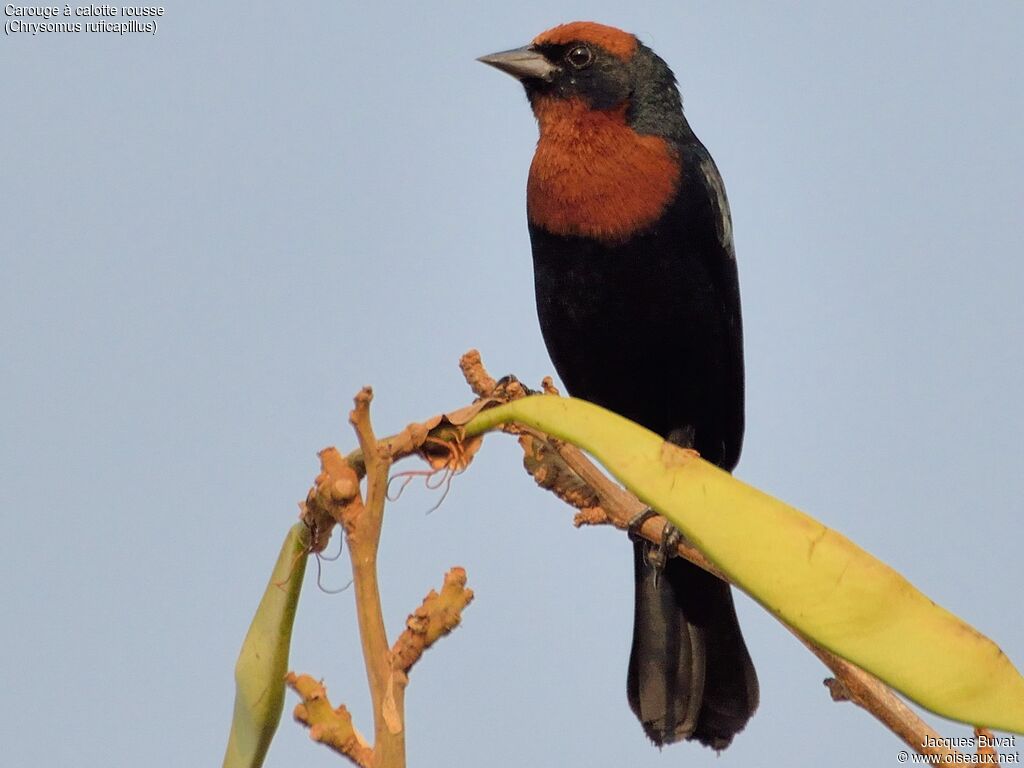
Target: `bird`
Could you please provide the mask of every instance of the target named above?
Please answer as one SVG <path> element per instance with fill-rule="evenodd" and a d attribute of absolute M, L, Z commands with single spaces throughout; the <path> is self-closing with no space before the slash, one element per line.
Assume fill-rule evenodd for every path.
<path fill-rule="evenodd" d="M 730 211 L 722 178 L 711 156 L 687 122 L 675 76 L 665 61 L 633 34 L 595 22 L 577 20 L 542 32 L 527 46 L 483 56 L 477 59 L 520 80 L 538 124 L 539 137 L 528 175 L 526 209 L 533 260 L 536 310 L 548 354 L 568 393 L 614 411 L 730 472 L 739 460 L 744 430 L 744 362 L 739 286 Z M 690 739 L 716 750 L 724 749 L 747 723 L 760 703 L 757 675 L 740 629 L 729 584 L 681 558 L 657 558 L 658 548 L 634 538 L 635 609 L 626 698 L 648 738 L 658 746 Z"/>

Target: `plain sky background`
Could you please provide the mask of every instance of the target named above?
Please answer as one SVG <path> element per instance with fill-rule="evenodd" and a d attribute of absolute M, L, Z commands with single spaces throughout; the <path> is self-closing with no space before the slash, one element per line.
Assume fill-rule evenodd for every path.
<path fill-rule="evenodd" d="M 996 640 L 1018 666 L 1024 664 L 1021 547 L 1024 229 L 1022 2 L 723 3 L 518 2 L 504 3 L 167 3 L 157 35 L 8 35 L 0 44 L 4 115 L 0 127 L 0 426 L 2 763 L 11 766 L 219 765 L 232 709 L 234 660 L 280 545 L 317 470 L 317 449 L 355 444 L 345 416 L 360 385 L 375 386 L 374 422 L 382 434 L 471 400 L 456 366 L 460 353 L 477 346 L 493 374 L 513 372 L 531 384 L 552 372 L 535 319 L 523 189 L 537 129 L 518 84 L 472 59 L 521 44 L 556 23 L 587 17 L 637 32 L 678 74 L 690 123 L 717 159 L 732 202 L 746 332 L 749 428 L 738 476 L 816 515 L 901 571 L 927 594 Z M 829 701 L 824 668 L 754 602 L 739 597 L 740 618 L 761 679 L 761 711 L 721 756 L 692 744 L 653 749 L 628 710 L 624 690 L 632 605 L 629 544 L 611 529 L 573 530 L 570 511 L 531 482 L 512 439 L 494 435 L 438 511 L 426 515 L 437 494 L 411 490 L 389 510 L 380 562 L 391 635 L 450 565 L 465 565 L 477 597 L 460 628 L 415 668 L 408 696 L 409 764 L 423 766 L 854 766 L 895 764 L 900 742 L 854 706 Z M 372 729 L 350 593 L 320 593 L 311 567 L 295 628 L 292 668 L 324 677 L 334 702 L 348 704 L 364 733 Z M 290 720 L 291 693 L 268 765 L 343 765 Z M 325 563 L 325 585 L 345 585 L 348 563 Z M 948 736 L 967 729 L 928 716 Z"/>

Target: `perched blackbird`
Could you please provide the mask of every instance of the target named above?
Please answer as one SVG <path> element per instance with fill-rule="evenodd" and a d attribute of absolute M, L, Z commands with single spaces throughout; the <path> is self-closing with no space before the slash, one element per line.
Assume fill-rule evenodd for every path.
<path fill-rule="evenodd" d="M 548 352 L 569 393 L 617 412 L 731 472 L 739 460 L 744 426 L 744 390 L 740 301 L 730 215 L 722 180 L 713 160 L 685 120 L 674 75 L 663 60 L 631 34 L 593 22 L 573 22 L 545 31 L 526 47 L 485 56 L 479 59 L 521 80 L 539 125 L 539 139 L 528 178 L 527 213 L 533 254 L 537 311 Z M 651 562 L 649 545 L 634 543 L 636 609 L 627 685 L 628 702 L 651 740 L 658 746 L 688 738 L 722 750 L 744 726 L 758 706 L 758 680 L 739 628 L 729 585 L 680 558 L 669 559 L 661 570 Z"/>

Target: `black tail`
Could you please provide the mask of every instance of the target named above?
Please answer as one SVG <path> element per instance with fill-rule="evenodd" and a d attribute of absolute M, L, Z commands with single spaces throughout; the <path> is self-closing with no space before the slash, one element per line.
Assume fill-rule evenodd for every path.
<path fill-rule="evenodd" d="M 719 751 L 729 745 L 735 734 L 741 731 L 758 706 L 759 695 L 756 674 L 738 624 L 729 585 L 682 558 L 671 558 L 660 573 L 646 560 L 647 543 L 634 542 L 634 553 L 636 593 L 633 640 L 628 672 L 627 691 L 629 703 L 649 738 L 659 746 L 685 739 L 694 739 Z"/>

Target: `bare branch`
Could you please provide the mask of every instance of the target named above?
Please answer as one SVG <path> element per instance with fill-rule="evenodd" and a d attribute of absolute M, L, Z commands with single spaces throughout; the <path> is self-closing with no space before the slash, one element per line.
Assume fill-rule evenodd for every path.
<path fill-rule="evenodd" d="M 577 525 L 610 524 L 624 530 L 646 506 L 610 478 L 576 446 L 531 431 L 519 440 L 524 449 L 526 469 L 539 484 L 579 510 L 574 521 Z M 934 745 L 940 736 L 910 709 L 889 687 L 867 672 L 814 643 L 785 624 L 833 673 L 836 679 L 830 688 L 833 694 L 852 701 L 870 713 L 909 746 L 922 754 L 948 755 L 956 751 Z M 684 540 L 678 544 L 677 554 L 725 581 L 730 580 L 697 549 Z M 665 522 L 663 517 L 652 517 L 645 521 L 637 533 L 653 543 L 661 543 Z M 491 378 L 485 371 L 475 370 L 475 365 L 483 366 L 478 354 L 467 363 L 467 355 L 460 363 L 467 381 L 485 381 Z M 553 386 L 546 380 L 545 391 L 553 390 Z"/>
<path fill-rule="evenodd" d="M 344 704 L 336 709 L 332 708 L 324 685 L 307 675 L 300 675 L 290 672 L 285 679 L 287 683 L 303 700 L 294 708 L 294 719 L 309 728 L 310 738 L 331 748 L 350 759 L 353 763 L 361 768 L 370 768 L 373 764 L 373 751 L 361 734 L 354 728 L 350 714 Z"/>
<path fill-rule="evenodd" d="M 462 611 L 474 598 L 472 590 L 466 588 L 466 571 L 456 566 L 446 574 L 441 592 L 430 591 L 416 611 L 408 617 L 405 630 L 399 638 L 392 652 L 393 664 L 396 670 L 408 672 L 419 659 L 424 651 L 439 639 L 453 630 L 460 623 Z"/>
<path fill-rule="evenodd" d="M 377 574 L 377 552 L 380 539 L 391 457 L 383 444 L 378 442 L 374 435 L 369 414 L 372 390 L 365 386 L 355 397 L 355 407 L 348 418 L 355 430 L 364 459 L 366 471 L 366 507 L 351 528 L 346 530 L 351 559 L 358 621 L 373 708 L 375 729 L 374 756 L 375 766 L 405 766 L 404 688 L 394 686 L 389 655 L 389 646 L 382 611 Z"/>
<path fill-rule="evenodd" d="M 423 651 L 460 622 L 462 609 L 472 600 L 473 592 L 465 587 L 466 571 L 454 567 L 446 576 L 440 593 L 431 592 L 409 620 L 393 651 L 389 647 L 381 604 L 376 563 L 384 513 L 389 472 L 394 456 L 418 453 L 433 465 L 457 472 L 467 467 L 483 438 L 464 439 L 461 426 L 485 406 L 477 403 L 455 414 L 410 425 L 398 435 L 377 441 L 368 414 L 373 391 L 366 387 L 358 393 L 349 419 L 356 432 L 361 449 L 346 460 L 333 446 L 320 451 L 321 471 L 301 508 L 301 517 L 313 533 L 311 551 L 322 551 L 336 522 L 344 529 L 352 566 L 357 617 L 373 707 L 375 744 L 371 747 L 354 729 L 346 708 L 331 709 L 323 686 L 311 678 L 290 673 L 286 681 L 304 700 L 295 708 L 296 719 L 310 727 L 310 736 L 345 755 L 358 765 L 376 768 L 405 768 L 404 696 L 410 667 L 422 656 Z M 360 475 L 366 476 L 366 501 L 364 505 L 360 490 Z"/>
<path fill-rule="evenodd" d="M 462 427 L 483 409 L 531 394 L 520 382 L 510 376 L 497 382 L 483 366 L 479 353 L 472 349 L 459 360 L 464 377 L 478 399 L 473 404 L 407 427 L 400 433 L 377 441 L 370 427 L 368 410 L 371 394 L 367 387 L 357 396 L 352 418 L 361 447 L 343 459 L 333 448 L 320 452 L 324 470 L 303 506 L 303 517 L 316 526 L 330 525 L 324 521 L 333 518 L 348 528 L 364 517 L 377 522 L 374 530 L 363 531 L 357 523 L 349 535 L 355 575 L 364 556 L 374 564 L 389 464 L 407 456 L 420 455 L 434 466 L 464 469 L 478 445 L 468 446 Z M 617 484 L 576 447 L 521 425 L 504 425 L 501 430 L 518 435 L 527 471 L 542 486 L 576 509 L 574 525 L 612 525 L 623 530 L 647 507 L 632 494 Z M 404 761 L 404 730 L 401 722 L 406 673 L 419 658 L 423 650 L 458 623 L 461 610 L 472 598 L 472 592 L 464 588 L 464 572 L 455 568 L 447 575 L 440 595 L 432 591 L 409 620 L 405 630 L 383 665 L 379 663 L 381 641 L 387 642 L 382 623 L 363 641 L 376 711 L 385 713 L 384 735 L 400 736 Z M 943 746 L 941 736 L 911 710 L 889 687 L 867 672 L 818 645 L 784 623 L 836 676 L 826 681 L 834 701 L 854 701 L 917 752 L 962 763 L 969 758 Z M 724 580 L 730 580 L 697 549 L 684 540 L 677 545 L 677 555 Z M 665 518 L 649 517 L 635 533 L 654 543 L 661 543 Z M 363 579 L 367 595 L 357 599 L 379 607 L 374 566 L 371 586 Z M 358 477 L 368 476 L 366 513 L 358 494 Z M 357 544 L 365 534 L 374 537 L 372 553 L 364 552 Z M 541 385 L 546 394 L 559 394 L 548 377 Z M 364 617 L 360 608 L 360 627 L 368 617 L 377 625 L 377 616 Z M 378 750 L 383 731 L 377 723 Z M 374 766 L 392 765 L 375 761 Z"/>

